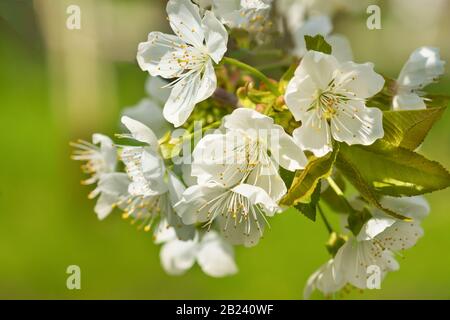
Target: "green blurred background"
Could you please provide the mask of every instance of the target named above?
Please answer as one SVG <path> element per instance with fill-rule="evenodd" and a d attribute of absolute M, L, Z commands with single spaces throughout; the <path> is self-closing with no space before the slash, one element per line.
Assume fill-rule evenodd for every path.
<path fill-rule="evenodd" d="M 256 248 L 237 248 L 236 257 L 240 270 L 236 276 L 220 279 L 208 278 L 196 267 L 181 277 L 171 277 L 165 274 L 159 263 L 159 248 L 152 243 L 151 235 L 138 231 L 126 223 L 116 213 L 100 223 L 93 212 L 94 203 L 86 198 L 91 187 L 80 186 L 81 175 L 78 163 L 70 160 L 69 142 L 79 138 L 89 139 L 93 132 L 112 134 L 117 131 L 120 109 L 138 102 L 144 95 L 145 73 L 141 72 L 134 60 L 137 42 L 145 40 L 149 31 L 167 29 L 163 7 L 165 1 L 61 0 L 1 0 L 0 5 L 0 75 L 1 163 L 0 184 L 0 298 L 113 299 L 300 299 L 308 276 L 329 258 L 323 245 L 328 234 L 320 222 L 315 224 L 293 212 L 287 212 L 272 219 L 272 228 Z M 450 0 L 394 0 L 378 2 L 382 9 L 382 30 L 368 30 L 365 25 L 365 7 L 348 14 L 337 15 L 336 29 L 350 38 L 357 62 L 373 61 L 379 72 L 395 78 L 412 50 L 423 45 L 440 46 L 443 59 L 450 62 Z M 389 274 L 379 290 L 351 293 L 346 297 L 360 299 L 430 298 L 450 299 L 450 215 L 448 202 L 450 191 L 446 190 L 428 196 L 433 212 L 424 222 L 425 237 L 400 260 L 400 271 Z M 444 117 L 432 131 L 420 151 L 450 168 L 450 111 Z M 68 4 L 78 4 L 81 8 L 81 30 L 68 30 L 65 26 Z M 66 267 L 73 264 L 81 267 L 81 290 L 66 289 Z M 450 78 L 447 74 L 441 81 L 431 87 L 431 91 L 450 94 Z"/>

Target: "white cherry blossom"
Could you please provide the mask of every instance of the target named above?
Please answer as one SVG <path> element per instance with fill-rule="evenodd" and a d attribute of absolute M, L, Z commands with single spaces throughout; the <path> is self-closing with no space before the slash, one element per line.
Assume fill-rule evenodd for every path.
<path fill-rule="evenodd" d="M 251 109 L 239 108 L 230 115 L 223 118 L 222 128 L 224 132 L 207 135 L 197 145 L 193 152 L 192 175 L 197 177 L 199 185 L 208 181 L 215 181 L 226 187 L 232 187 L 240 183 L 245 183 L 261 187 L 269 194 L 271 198 L 277 201 L 286 193 L 286 186 L 279 175 L 278 164 L 287 170 L 294 171 L 305 167 L 307 159 L 301 148 L 297 146 L 292 137 L 287 134 L 281 126 L 274 124 L 273 119 Z"/>
<path fill-rule="evenodd" d="M 140 221 L 142 226 L 146 231 L 150 230 L 155 221 L 163 215 L 169 224 L 174 227 L 180 239 L 184 239 L 192 237 L 193 228 L 189 226 L 185 226 L 175 212 L 173 206 L 180 200 L 181 196 L 185 189 L 184 185 L 174 173 L 166 167 L 159 151 L 159 144 L 153 131 L 141 123 L 124 115 L 122 122 L 129 130 L 131 134 L 122 134 L 121 137 L 126 137 L 134 139 L 147 145 L 142 147 L 138 146 L 134 147 L 129 146 L 122 148 L 121 159 L 125 165 L 130 182 L 128 186 L 127 194 L 122 196 L 117 205 L 125 211 L 124 218 L 131 217 Z"/>
<path fill-rule="evenodd" d="M 356 144 L 369 145 L 384 136 L 382 121 L 382 111 L 376 108 L 366 108 L 365 100 L 374 95 L 383 88 L 384 80 L 379 74 L 375 73 L 371 63 L 359 64 L 350 61 L 341 63 L 333 56 L 310 50 L 304 57 L 288 85 L 285 96 L 285 100 L 288 107 L 297 121 L 301 121 L 302 125 L 293 132 L 294 139 L 303 149 L 312 151 L 316 156 L 323 156 L 332 150 L 332 139 L 352 145 Z"/>
<path fill-rule="evenodd" d="M 163 110 L 164 117 L 176 127 L 183 125 L 193 110 L 196 104 L 210 97 L 215 91 L 217 84 L 213 63 L 219 63 L 227 50 L 228 33 L 222 24 L 211 11 L 206 11 L 201 18 L 198 6 L 189 1 L 181 0 L 169 0 L 166 8 L 170 25 L 176 35 L 165 34 L 158 32 L 151 32 L 148 36 L 148 40 L 139 44 L 137 58 L 139 64 L 142 70 L 147 71 L 153 76 L 160 76 L 167 79 L 176 79 L 169 84 L 172 90 Z"/>
<path fill-rule="evenodd" d="M 440 59 L 439 49 L 431 47 L 420 47 L 413 52 L 403 67 L 396 82 L 396 94 L 393 99 L 393 110 L 415 110 L 426 109 L 426 105 L 423 98 L 421 97 L 422 93 L 421 90 L 426 86 L 437 80 L 444 72 L 444 68 L 445 62 Z"/>
<path fill-rule="evenodd" d="M 309 296 L 314 289 L 318 289 L 327 295 L 340 290 L 347 283 L 361 289 L 366 289 L 368 276 L 367 270 L 368 266 L 378 266 L 383 279 L 388 272 L 399 270 L 399 265 L 395 258 L 395 253 L 413 247 L 423 234 L 423 230 L 420 225 L 421 221 L 428 215 L 430 209 L 428 204 L 424 198 L 420 196 L 415 197 L 405 198 L 384 197 L 380 200 L 383 206 L 412 219 L 412 221 L 403 221 L 388 216 L 379 209 L 370 210 L 373 216 L 362 228 L 357 237 L 350 236 L 346 243 L 339 249 L 334 259 L 330 260 L 315 273 L 310 278 L 305 289 L 305 299 Z M 364 206 L 363 201 L 353 201 L 352 206 L 360 208 Z"/>

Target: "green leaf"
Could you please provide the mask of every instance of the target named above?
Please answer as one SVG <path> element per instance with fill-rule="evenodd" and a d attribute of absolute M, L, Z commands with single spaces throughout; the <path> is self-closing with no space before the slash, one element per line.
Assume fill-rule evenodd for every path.
<path fill-rule="evenodd" d="M 333 165 L 336 159 L 336 155 L 338 154 L 339 147 L 337 144 L 333 149 L 333 151 L 320 158 L 312 157 L 304 170 L 297 171 L 290 187 L 286 195 L 281 199 L 280 204 L 287 206 L 293 206 L 299 203 L 308 203 L 311 201 L 311 197 L 320 179 L 326 178 L 331 174 Z"/>
<path fill-rule="evenodd" d="M 321 190 L 321 186 L 320 179 L 315 189 L 311 196 L 311 201 L 308 203 L 299 203 L 296 205 L 294 207 L 309 219 L 313 221 L 316 221 L 317 205 L 320 199 Z"/>
<path fill-rule="evenodd" d="M 367 201 L 386 212 L 391 211 L 381 207 L 378 201 L 378 195 L 401 196 L 411 196 L 423 194 L 447 188 L 450 184 L 450 174 L 439 163 L 429 160 L 422 156 L 408 149 L 394 146 L 382 141 L 377 141 L 373 146 L 351 146 L 341 144 L 341 149 L 338 157 L 336 163 L 338 167 L 346 177 L 358 190 Z"/>
<path fill-rule="evenodd" d="M 426 136 L 436 121 L 440 119 L 446 108 L 431 108 L 422 110 L 388 111 L 383 111 L 383 125 L 385 134 L 383 140 L 395 146 L 399 146 L 407 149 L 414 150 L 423 142 Z"/>
<path fill-rule="evenodd" d="M 450 101 L 450 96 L 446 95 L 426 94 L 423 98 L 427 107 L 429 108 L 438 107 L 447 107 Z"/>
<path fill-rule="evenodd" d="M 311 36 L 305 35 L 304 37 L 306 44 L 307 51 L 308 50 L 312 50 L 320 52 L 327 54 L 331 54 L 332 50 L 332 49 L 331 45 L 327 43 L 322 35 L 317 35 L 313 37 Z"/>

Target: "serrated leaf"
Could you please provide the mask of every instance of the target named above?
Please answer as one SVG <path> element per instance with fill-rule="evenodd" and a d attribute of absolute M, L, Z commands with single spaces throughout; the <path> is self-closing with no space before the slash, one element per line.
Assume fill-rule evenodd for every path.
<path fill-rule="evenodd" d="M 385 134 L 383 140 L 395 146 L 399 146 L 407 149 L 414 150 L 422 143 L 435 122 L 440 119 L 446 108 L 432 108 L 421 110 L 389 111 L 383 111 L 383 125 Z"/>
<path fill-rule="evenodd" d="M 398 214 L 389 209 L 385 208 L 380 204 L 378 196 L 372 187 L 359 170 L 358 166 L 353 162 L 346 158 L 344 154 L 338 156 L 336 160 L 336 164 L 339 169 L 347 178 L 357 190 L 366 201 L 375 207 L 383 211 L 389 215 L 402 220 L 409 220 L 408 218 Z"/>
<path fill-rule="evenodd" d="M 378 201 L 378 195 L 386 195 L 398 197 L 419 195 L 447 188 L 450 184 L 450 174 L 439 163 L 429 160 L 413 151 L 401 147 L 397 147 L 382 141 L 378 141 L 373 146 L 348 146 L 341 143 L 341 150 L 336 162 L 340 170 L 347 178 L 358 190 L 367 201 L 386 212 L 391 211 L 381 207 Z"/>
<path fill-rule="evenodd" d="M 320 179 L 317 184 L 315 189 L 310 198 L 310 202 L 308 203 L 299 203 L 296 205 L 294 207 L 309 219 L 313 221 L 317 220 L 316 219 L 317 209 L 317 205 L 320 199 L 321 190 L 321 186 Z"/>
<path fill-rule="evenodd" d="M 323 157 L 319 158 L 312 157 L 304 170 L 298 171 L 296 173 L 292 183 L 286 195 L 281 199 L 280 204 L 287 206 L 293 206 L 299 203 L 308 203 L 311 199 L 311 197 L 320 179 L 327 178 L 331 174 L 333 165 L 336 159 L 336 155 L 338 154 L 339 147 L 337 144 L 332 151 Z"/>
<path fill-rule="evenodd" d="M 331 54 L 332 50 L 332 48 L 330 44 L 328 44 L 322 35 L 317 35 L 313 37 L 314 36 L 305 35 L 304 37 L 306 45 L 307 50 L 312 50 L 320 52 L 327 54 Z"/>

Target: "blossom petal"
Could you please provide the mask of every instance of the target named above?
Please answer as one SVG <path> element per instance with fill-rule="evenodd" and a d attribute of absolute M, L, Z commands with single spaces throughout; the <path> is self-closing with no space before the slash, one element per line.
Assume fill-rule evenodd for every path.
<path fill-rule="evenodd" d="M 379 92 L 383 87 L 385 81 L 383 77 L 374 71 L 374 67 L 372 63 L 357 64 L 351 61 L 342 63 L 336 77 L 336 87 L 344 89 L 348 93 L 353 93 L 357 98 L 362 99 L 368 98 Z"/>
<path fill-rule="evenodd" d="M 160 253 L 160 257 L 161 263 L 164 269 L 168 274 L 173 275 L 180 275 L 184 273 L 194 265 L 196 257 L 197 248 L 198 244 L 196 240 L 186 241 L 175 240 L 165 243 L 162 247 Z"/>
<path fill-rule="evenodd" d="M 267 216 L 272 216 L 280 210 L 279 206 L 275 203 L 265 190 L 259 187 L 253 185 L 247 184 L 240 184 L 232 189 L 232 192 L 239 194 L 245 197 L 249 200 L 252 205 L 261 205 L 265 208 L 265 212 Z"/>
<path fill-rule="evenodd" d="M 397 82 L 401 87 L 405 87 L 411 89 L 419 89 L 431 83 L 444 73 L 444 68 L 445 62 L 440 59 L 439 49 L 431 47 L 420 47 L 413 52 L 403 67 L 398 78 Z"/>
<path fill-rule="evenodd" d="M 367 145 L 371 145 L 378 139 L 382 138 L 384 135 L 383 122 L 382 124 L 383 115 L 380 109 L 376 108 L 366 108 L 363 102 L 353 101 L 337 107 L 337 112 L 331 120 L 331 129 L 334 139 L 341 142 L 345 142 L 350 145 L 356 144 Z"/>
<path fill-rule="evenodd" d="M 113 172 L 115 170 L 117 163 L 117 149 L 112 140 L 108 137 L 104 135 L 96 133 L 92 135 L 92 140 L 94 144 L 100 144 L 100 149 L 102 156 L 102 157 L 105 162 L 107 169 L 109 172 Z"/>
<path fill-rule="evenodd" d="M 159 146 L 157 137 L 151 129 L 145 125 L 138 121 L 133 119 L 126 116 L 121 117 L 121 121 L 126 127 L 130 132 L 133 138 L 138 141 L 146 143 L 155 151 L 157 150 Z"/>
<path fill-rule="evenodd" d="M 206 11 L 202 23 L 205 35 L 205 39 L 209 54 L 215 63 L 219 63 L 227 50 L 228 35 L 227 31 L 223 25 L 216 17 L 211 11 Z"/>
<path fill-rule="evenodd" d="M 281 126 L 275 125 L 274 124 L 274 128 L 278 134 L 274 134 L 274 129 L 272 132 L 271 137 L 270 144 L 269 148 L 272 156 L 279 165 L 288 170 L 291 171 L 302 169 L 305 167 L 308 161 L 303 151 L 300 146 L 296 144 L 293 138 L 287 134 Z"/>
<path fill-rule="evenodd" d="M 171 94 L 164 107 L 163 112 L 165 119 L 171 123 L 176 127 L 178 127 L 185 123 L 195 107 L 197 95 L 200 88 L 200 73 L 192 73 L 176 83 L 172 90 Z"/>
<path fill-rule="evenodd" d="M 345 283 L 344 279 L 340 279 L 340 281 L 337 281 L 334 276 L 334 260 L 332 259 L 328 261 L 309 277 L 303 293 L 305 299 L 309 299 L 312 292 L 316 289 L 320 291 L 326 296 L 330 295 L 340 290 L 344 287 Z"/>
<path fill-rule="evenodd" d="M 197 261 L 203 271 L 210 276 L 215 277 L 222 277 L 232 275 L 237 273 L 238 269 L 234 260 L 234 251 L 232 246 L 221 238 L 219 234 L 213 230 L 204 235 L 201 241 L 201 247 L 197 255 Z"/>
<path fill-rule="evenodd" d="M 316 97 L 316 91 L 319 87 L 317 85 L 309 75 L 303 73 L 304 69 L 303 71 L 298 73 L 288 84 L 285 95 L 286 104 L 296 120 L 299 121 L 305 121 L 307 118 L 307 113 Z"/>
<path fill-rule="evenodd" d="M 273 119 L 258 112 L 254 110 L 246 108 L 239 108 L 234 110 L 232 114 L 225 116 L 223 120 L 223 127 L 229 130 L 247 130 L 252 129 L 256 131 L 261 130 L 270 130 L 274 123 Z"/>
<path fill-rule="evenodd" d="M 308 51 L 303 58 L 300 63 L 300 64 L 295 73 L 295 77 L 303 78 L 306 74 L 313 79 L 311 80 L 316 84 L 318 88 L 323 89 L 327 88 L 335 73 L 339 66 L 339 62 L 334 56 L 314 51 Z"/>
<path fill-rule="evenodd" d="M 175 206 L 176 211 L 181 218 L 184 224 L 189 225 L 198 222 L 206 222 L 209 218 L 208 210 L 214 199 L 220 199 L 220 196 L 224 194 L 226 190 L 218 184 L 213 182 L 211 182 L 204 184 L 191 186 L 185 190 L 180 201 Z"/>
<path fill-rule="evenodd" d="M 181 49 L 186 46 L 182 40 L 176 36 L 162 33 L 160 32 L 151 32 L 148 36 L 148 41 L 138 44 L 137 60 L 140 67 L 143 71 L 148 71 L 153 76 L 160 76 L 169 79 L 179 76 L 184 71 L 184 65 L 177 61 L 185 55 L 185 50 Z"/>
<path fill-rule="evenodd" d="M 293 138 L 296 143 L 304 150 L 308 150 L 314 153 L 315 157 L 321 157 L 332 151 L 332 143 L 330 129 L 328 124 L 325 118 L 320 119 L 314 110 L 307 113 L 308 117 L 307 120 L 303 122 L 301 127 L 298 128 L 293 131 Z"/>
<path fill-rule="evenodd" d="M 217 87 L 217 78 L 215 72 L 214 67 L 211 60 L 208 60 L 205 65 L 203 73 L 199 86 L 196 92 L 196 97 L 195 104 L 205 100 L 211 96 L 212 96 Z"/>
<path fill-rule="evenodd" d="M 166 9 L 172 30 L 184 41 L 198 48 L 203 46 L 204 37 L 199 10 L 199 7 L 190 1 L 182 0 L 170 0 L 167 4 Z"/>
<path fill-rule="evenodd" d="M 393 103 L 393 109 L 397 111 L 402 110 L 422 110 L 427 108 L 425 103 L 423 99 L 417 94 L 415 93 L 400 93 L 396 95 L 393 98 L 392 105 Z"/>

